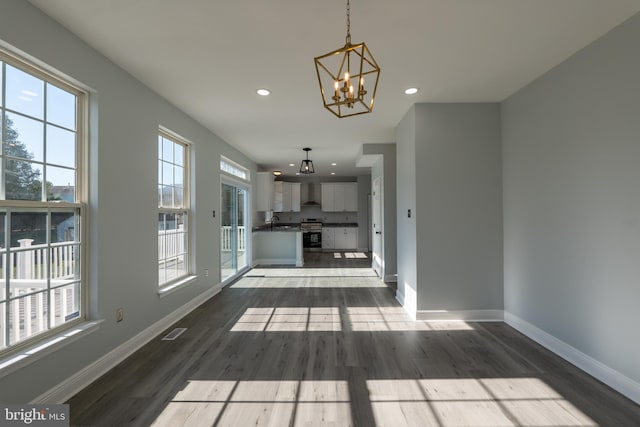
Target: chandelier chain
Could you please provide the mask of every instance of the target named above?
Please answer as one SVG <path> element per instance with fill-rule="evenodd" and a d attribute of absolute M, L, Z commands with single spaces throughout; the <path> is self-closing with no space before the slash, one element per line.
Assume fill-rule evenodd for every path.
<path fill-rule="evenodd" d="M 347 25 L 347 29 L 346 44 L 349 45 L 351 44 L 350 23 L 350 4 L 349 0 L 347 0 L 346 9 Z"/>

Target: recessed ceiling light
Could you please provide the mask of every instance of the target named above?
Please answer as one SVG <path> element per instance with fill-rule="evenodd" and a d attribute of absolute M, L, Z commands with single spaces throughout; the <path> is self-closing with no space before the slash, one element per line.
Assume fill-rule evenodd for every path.
<path fill-rule="evenodd" d="M 258 95 L 265 96 L 267 96 L 271 94 L 270 90 L 262 88 L 261 88 L 256 91 Z"/>
<path fill-rule="evenodd" d="M 335 172 L 331 172 L 331 175 L 335 175 Z"/>
<path fill-rule="evenodd" d="M 294 163 L 289 163 L 290 168 L 291 167 L 296 166 Z"/>
<path fill-rule="evenodd" d="M 331 166 L 335 166 L 338 164 L 334 162 L 335 163 L 331 163 Z"/>
<path fill-rule="evenodd" d="M 405 89 L 404 93 L 408 95 L 411 95 L 416 94 L 419 90 L 418 88 L 413 87 Z"/>
<path fill-rule="evenodd" d="M 281 176 L 282 174 L 283 173 L 279 170 L 275 170 L 272 172 L 274 176 Z"/>

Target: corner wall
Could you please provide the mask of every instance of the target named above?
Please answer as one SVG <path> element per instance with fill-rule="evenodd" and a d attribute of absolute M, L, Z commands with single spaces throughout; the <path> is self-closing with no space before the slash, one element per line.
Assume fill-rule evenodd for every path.
<path fill-rule="evenodd" d="M 636 15 L 503 102 L 504 241 L 505 307 L 510 323 L 529 334 L 537 333 L 575 356 L 571 361 L 640 402 L 640 341 L 638 337 L 640 289 L 640 141 L 640 58 L 638 54 L 640 35 L 640 15 Z"/>

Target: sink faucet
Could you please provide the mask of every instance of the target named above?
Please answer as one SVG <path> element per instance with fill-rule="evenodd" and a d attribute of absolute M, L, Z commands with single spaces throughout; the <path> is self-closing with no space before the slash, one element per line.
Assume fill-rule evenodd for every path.
<path fill-rule="evenodd" d="M 271 225 L 271 231 L 273 228 L 274 222 L 276 223 L 280 220 L 278 216 L 274 215 L 271 218 L 270 227 Z"/>

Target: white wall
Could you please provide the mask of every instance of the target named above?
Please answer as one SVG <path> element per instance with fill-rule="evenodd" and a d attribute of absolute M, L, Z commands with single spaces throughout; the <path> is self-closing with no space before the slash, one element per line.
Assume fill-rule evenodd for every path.
<path fill-rule="evenodd" d="M 30 401 L 199 295 L 219 284 L 219 215 L 212 219 L 212 211 L 220 209 L 219 157 L 223 155 L 255 171 L 255 166 L 250 160 L 92 49 L 27 2 L 20 0 L 3 0 L 0 15 L 0 39 L 2 43 L 24 52 L 91 89 L 89 169 L 90 178 L 89 227 L 87 239 L 90 312 L 91 319 L 105 319 L 97 331 L 13 373 L 0 378 L 0 401 L 8 403 Z M 195 214 L 192 222 L 194 241 L 196 273 L 209 268 L 209 278 L 199 277 L 195 283 L 162 298 L 157 294 L 157 133 L 160 124 L 193 142 L 193 204 Z M 125 321 L 115 324 L 115 313 L 118 307 L 124 307 Z"/>
<path fill-rule="evenodd" d="M 357 177 L 358 187 L 358 249 L 365 250 L 370 250 L 371 231 L 369 222 L 370 213 L 371 177 L 370 175 L 361 175 Z"/>
<path fill-rule="evenodd" d="M 593 367 L 602 364 L 601 368 L 609 373 L 634 390 L 636 401 L 640 400 L 640 309 L 640 121 L 640 58 L 638 54 L 640 35 L 640 15 L 636 15 L 505 101 L 502 109 L 503 121 L 505 309 L 513 316 L 515 322 L 551 336 L 581 353 L 580 357 Z"/>
<path fill-rule="evenodd" d="M 374 144 L 363 144 L 360 155 L 361 158 L 374 159 L 371 168 L 371 178 L 372 184 L 378 176 L 383 178 L 383 255 L 383 274 L 385 280 L 395 280 L 395 276 L 397 272 L 396 213 L 396 143 L 376 143 Z"/>
<path fill-rule="evenodd" d="M 415 317 L 417 309 L 417 298 L 418 288 L 417 265 L 418 255 L 417 251 L 416 216 L 421 213 L 416 212 L 416 161 L 415 157 L 416 149 L 416 107 L 412 106 L 397 126 L 396 133 L 397 189 L 397 284 L 397 299 L 411 316 Z M 410 208 L 412 212 L 412 217 L 408 219 L 407 212 Z"/>

